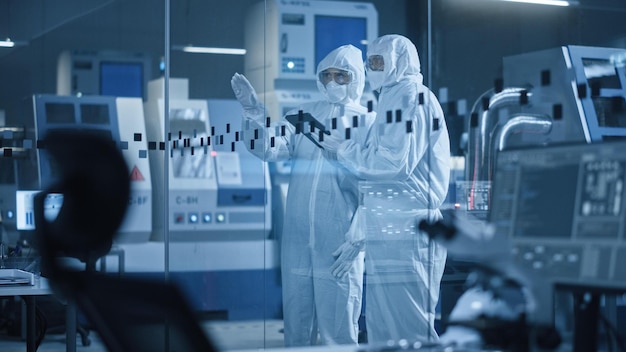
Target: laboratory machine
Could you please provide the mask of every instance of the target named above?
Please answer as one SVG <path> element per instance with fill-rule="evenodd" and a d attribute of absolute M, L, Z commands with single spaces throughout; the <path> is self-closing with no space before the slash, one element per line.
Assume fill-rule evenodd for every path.
<path fill-rule="evenodd" d="M 497 228 L 495 233 L 512 238 L 515 257 L 518 262 L 536 275 L 551 278 L 558 283 L 621 289 L 626 289 L 626 158 L 624 141 L 590 143 L 504 150 L 498 154 L 494 175 L 492 205 L 489 220 Z"/>
<path fill-rule="evenodd" d="M 503 76 L 491 91 L 479 98 L 469 116 L 467 149 L 465 175 L 468 183 L 461 193 L 465 195 L 461 206 L 484 216 L 489 208 L 489 197 L 495 157 L 499 151 L 513 147 L 583 142 L 587 143 L 626 139 L 626 70 L 624 64 L 625 49 L 569 45 L 540 51 L 503 57 Z"/>
<path fill-rule="evenodd" d="M 513 260 L 530 279 L 545 278 L 548 283 L 536 287 L 546 287 L 550 292 L 540 292 L 534 319 L 573 323 L 574 344 L 577 350 L 594 350 L 598 341 L 599 301 L 612 306 L 609 310 L 616 311 L 615 299 L 606 293 L 623 293 L 625 280 L 622 261 L 626 258 L 624 247 L 624 163 L 623 150 L 626 139 L 626 98 L 625 49 L 570 45 L 539 51 L 503 57 L 503 74 L 493 88 L 477 100 L 469 116 L 465 175 L 466 181 L 458 182 L 459 207 L 466 211 L 473 226 L 494 225 L 493 234 L 510 240 Z M 554 297 L 564 302 L 576 301 L 576 306 L 564 307 Z M 552 315 L 556 308 L 558 316 Z"/>
<path fill-rule="evenodd" d="M 167 233 L 170 241 L 228 241 L 257 240 L 267 238 L 271 228 L 271 187 L 267 163 L 252 157 L 244 147 L 239 139 L 241 108 L 236 105 L 229 106 L 230 110 L 219 110 L 210 116 L 207 100 L 188 98 L 188 79 L 172 78 L 170 82 L 169 117 L 169 129 L 164 132 L 165 122 L 163 91 L 164 93 L 164 79 L 151 80 L 148 85 L 149 98 L 145 104 L 147 129 L 152 147 L 150 152 L 154 176 L 155 215 L 153 241 L 165 241 L 164 222 L 161 217 L 167 204 L 168 226 Z M 163 172 L 166 160 L 168 167 L 168 202 L 165 201 Z M 167 150 L 163 143 L 169 143 Z"/>
<path fill-rule="evenodd" d="M 588 143 L 618 139 L 626 139 L 626 70 L 623 62 L 618 61 L 626 54 L 626 49 L 616 48 L 590 47 L 572 45 L 542 51 L 505 57 L 503 61 L 503 80 L 505 87 L 525 87 L 531 96 L 527 105 L 523 103 L 522 113 L 543 114 L 552 117 L 552 127 L 549 133 L 540 137 L 529 134 L 519 133 L 504 140 L 505 146 L 526 145 L 530 143 L 536 144 L 546 141 L 550 143 L 584 141 Z"/>
<path fill-rule="evenodd" d="M 57 95 L 98 95 L 124 97 L 139 97 L 145 99 L 148 80 L 151 76 L 152 68 L 152 60 L 149 55 L 139 52 L 125 52 L 110 50 L 67 50 L 60 53 L 57 62 Z"/>
<path fill-rule="evenodd" d="M 241 106 L 237 100 L 205 99 L 189 99 L 188 78 L 170 78 L 169 83 L 168 116 L 167 131 L 166 122 L 163 78 L 148 82 L 148 99 L 145 104 L 150 159 L 154 170 L 154 232 L 150 244 L 140 248 L 125 248 L 129 263 L 149 275 L 162 275 L 158 270 L 168 266 L 174 280 L 180 284 L 195 310 L 226 320 L 256 319 L 279 316 L 281 303 L 277 242 L 269 236 L 273 227 L 272 190 L 268 165 L 248 152 L 241 137 Z M 163 245 L 169 248 L 169 263 L 163 263 Z M 150 265 L 134 258 L 152 258 Z M 268 296 L 252 294 L 263 290 L 268 291 Z"/>
<path fill-rule="evenodd" d="M 550 146 L 530 149 L 521 148 L 500 151 L 496 159 L 489 222 L 495 227 L 495 235 L 510 239 L 512 260 L 528 277 L 544 279 L 551 290 L 548 298 L 538 302 L 540 310 L 537 314 L 562 313 L 553 318 L 556 323 L 563 319 L 563 311 L 572 315 L 560 325 L 572 325 L 574 351 L 596 350 L 602 329 L 610 340 L 612 331 L 598 328 L 598 324 L 604 320 L 604 327 L 618 326 L 616 296 L 626 292 L 626 206 L 626 167 L 625 140 Z M 573 296 L 571 306 L 567 307 L 564 293 Z"/>
<path fill-rule="evenodd" d="M 16 227 L 16 198 L 15 196 L 17 188 L 15 178 L 15 163 L 17 159 L 24 155 L 24 151 L 20 144 L 23 137 L 24 128 L 0 127 L 0 139 L 2 156 L 0 156 L 0 243 L 9 244 L 15 244 L 19 239 L 19 234 Z"/>
<path fill-rule="evenodd" d="M 131 191 L 127 213 L 115 239 L 116 243 L 143 243 L 149 240 L 152 229 L 152 185 L 144 120 L 143 105 L 141 98 L 129 98 L 106 96 L 65 96 L 45 94 L 37 94 L 32 97 L 33 130 L 28 129 L 23 141 L 24 148 L 30 151 L 29 157 L 16 163 L 17 168 L 16 221 L 18 230 L 33 230 L 35 225 L 33 214 L 33 198 L 36 193 L 57 181 L 60 176 L 56 167 L 46 151 L 45 146 L 41 143 L 47 132 L 56 129 L 67 129 L 88 130 L 108 138 L 120 148 L 125 159 L 130 173 Z M 56 199 L 61 205 L 63 199 Z"/>
<path fill-rule="evenodd" d="M 537 350 L 538 345 L 551 346 L 548 350 L 555 350 L 562 342 L 564 348 L 575 351 L 610 350 L 613 344 L 621 344 L 623 325 L 618 300 L 626 291 L 626 210 L 624 206 L 626 175 L 626 141 L 604 141 L 588 143 L 582 142 L 555 145 L 512 148 L 500 151 L 495 160 L 490 210 L 486 222 L 477 222 L 462 211 L 447 211 L 443 219 L 432 224 L 421 222 L 420 227 L 446 246 L 450 258 L 470 259 L 478 264 L 466 282 L 468 289 L 459 299 L 450 316 L 451 330 L 440 337 L 443 343 L 454 341 L 466 343 L 475 339 L 494 342 L 508 350 Z M 480 331 L 480 336 L 467 332 L 470 330 Z"/>
<path fill-rule="evenodd" d="M 245 44 L 247 53 L 245 57 L 245 74 L 263 101 L 272 120 L 276 121 L 288 111 L 298 107 L 302 103 L 324 99 L 316 87 L 316 71 L 318 63 L 332 50 L 342 45 L 351 44 L 362 50 L 365 59 L 367 43 L 378 37 L 378 14 L 374 4 L 363 2 L 327 1 L 297 1 L 271 0 L 253 5 L 248 12 L 245 31 Z M 367 88 L 363 98 L 364 106 L 375 97 Z"/>

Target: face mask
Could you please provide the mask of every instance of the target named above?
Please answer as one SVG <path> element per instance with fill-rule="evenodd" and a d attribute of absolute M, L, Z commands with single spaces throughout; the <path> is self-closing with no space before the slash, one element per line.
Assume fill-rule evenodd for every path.
<path fill-rule="evenodd" d="M 373 90 L 377 90 L 382 87 L 383 82 L 384 84 L 385 75 L 383 71 L 369 71 L 368 70 L 367 75 L 369 81 L 370 87 Z"/>
<path fill-rule="evenodd" d="M 329 103 L 339 103 L 343 101 L 347 96 L 347 84 L 340 85 L 333 81 L 331 81 L 325 86 L 328 99 Z"/>

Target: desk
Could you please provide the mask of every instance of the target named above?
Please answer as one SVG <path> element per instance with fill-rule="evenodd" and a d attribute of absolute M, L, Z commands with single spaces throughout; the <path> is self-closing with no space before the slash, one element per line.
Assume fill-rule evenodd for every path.
<path fill-rule="evenodd" d="M 46 278 L 41 277 L 35 280 L 35 285 L 0 286 L 0 296 L 19 296 L 23 298 L 26 304 L 26 338 L 27 352 L 35 352 L 37 348 L 36 343 L 36 296 L 52 295 L 53 293 Z M 66 315 L 66 352 L 75 352 L 76 348 L 76 311 L 74 305 L 68 303 Z M 71 329 L 72 325 L 75 328 Z"/>

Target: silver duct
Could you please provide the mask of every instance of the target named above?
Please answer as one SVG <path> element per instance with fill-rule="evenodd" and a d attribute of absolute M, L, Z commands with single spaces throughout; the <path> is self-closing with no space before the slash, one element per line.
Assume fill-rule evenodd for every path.
<path fill-rule="evenodd" d="M 507 139 L 510 135 L 518 133 L 548 134 L 551 130 L 553 121 L 550 116 L 542 114 L 517 114 L 509 120 L 500 128 L 496 132 L 494 138 L 494 153 L 505 149 Z"/>
<path fill-rule="evenodd" d="M 488 103 L 475 125 L 471 123 L 468 133 L 468 149 L 466 161 L 466 180 L 471 181 L 488 181 L 490 161 L 492 155 L 490 146 L 491 146 L 492 135 L 498 124 L 498 112 L 501 108 L 509 106 L 519 106 L 522 96 L 531 97 L 526 88 L 507 88 L 496 94 L 490 98 Z"/>
<path fill-rule="evenodd" d="M 491 140 L 490 149 L 490 157 L 488 160 L 488 172 L 486 181 L 492 181 L 494 164 L 497 152 L 505 149 L 508 137 L 516 133 L 535 134 L 547 134 L 551 131 L 553 121 L 550 116 L 542 114 L 516 114 L 505 123 L 496 127 Z"/>
<path fill-rule="evenodd" d="M 492 181 L 493 166 L 497 152 L 506 148 L 509 137 L 517 133 L 548 134 L 552 129 L 553 121 L 550 116 L 543 114 L 536 114 L 520 113 L 507 116 L 506 122 L 499 122 L 499 111 L 506 107 L 520 107 L 526 104 L 531 95 L 526 88 L 508 88 L 492 96 L 489 100 L 480 116 L 472 114 L 475 120 L 470 122 L 468 146 L 468 152 L 466 160 L 466 179 L 469 183 L 469 192 L 470 202 L 468 206 L 476 210 L 488 210 L 488 205 L 480 195 L 485 192 L 480 187 L 490 187 L 483 185 Z"/>

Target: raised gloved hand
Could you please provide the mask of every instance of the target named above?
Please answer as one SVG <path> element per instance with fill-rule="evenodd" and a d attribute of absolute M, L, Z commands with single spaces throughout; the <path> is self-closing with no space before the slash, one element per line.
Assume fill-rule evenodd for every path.
<path fill-rule="evenodd" d="M 250 115 L 260 115 L 263 119 L 264 111 L 264 106 L 259 100 L 255 90 L 245 76 L 236 72 L 231 79 L 231 85 L 233 92 L 245 111 Z"/>
<path fill-rule="evenodd" d="M 336 250 L 331 254 L 336 258 L 334 263 L 330 266 L 331 274 L 337 278 L 341 278 L 345 276 L 350 270 L 354 264 L 354 259 L 358 256 L 359 252 L 363 250 L 364 246 L 364 241 L 354 242 L 346 241 Z"/>

